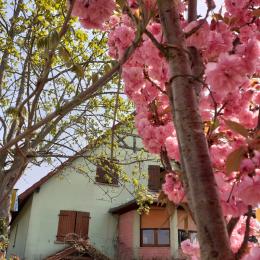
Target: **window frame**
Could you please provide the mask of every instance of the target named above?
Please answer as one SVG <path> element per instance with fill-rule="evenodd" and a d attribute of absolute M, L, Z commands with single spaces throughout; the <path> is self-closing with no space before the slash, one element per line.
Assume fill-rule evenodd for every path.
<path fill-rule="evenodd" d="M 140 246 L 143 247 L 170 247 L 171 243 L 171 241 L 170 228 L 140 228 Z M 158 231 L 161 230 L 168 230 L 169 232 L 169 244 L 159 244 L 158 241 Z M 143 230 L 151 230 L 153 231 L 154 239 L 154 244 L 144 244 L 143 241 Z"/>

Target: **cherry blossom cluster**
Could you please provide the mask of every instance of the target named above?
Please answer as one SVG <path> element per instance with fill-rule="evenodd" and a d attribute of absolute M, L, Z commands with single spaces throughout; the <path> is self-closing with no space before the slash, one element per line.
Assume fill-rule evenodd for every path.
<path fill-rule="evenodd" d="M 235 132 L 226 124 L 226 120 L 234 121 L 253 131 L 257 125 L 260 100 L 259 85 L 251 78 L 259 73 L 259 23 L 255 23 L 254 8 L 259 2 L 243 1 L 239 4 L 235 1 L 225 1 L 227 11 L 222 15 L 213 17 L 211 22 L 203 20 L 187 23 L 184 18 L 181 22 L 184 32 L 188 33 L 200 24 L 200 28 L 187 39 L 187 46 L 197 48 L 201 53 L 205 68 L 205 85 L 200 95 L 200 111 L 204 122 L 217 124 L 214 128 L 212 124 L 205 133 L 209 140 L 212 163 L 216 172 L 216 179 L 219 186 L 219 192 L 223 210 L 225 215 L 239 216 L 245 213 L 248 205 L 256 206 L 260 201 L 260 194 L 252 191 L 259 187 L 259 153 L 248 146 L 247 139 Z M 131 58 L 123 67 L 122 75 L 125 85 L 125 93 L 134 103 L 136 107 L 135 121 L 138 132 L 142 138 L 144 146 L 150 153 L 159 154 L 163 150 L 167 151 L 168 157 L 178 161 L 179 157 L 177 139 L 172 120 L 170 104 L 167 93 L 168 73 L 168 65 L 165 58 L 148 36 L 144 35 L 140 45 Z M 114 58 L 120 59 L 125 51 L 131 44 L 134 38 L 136 27 L 128 16 L 110 18 L 113 24 L 108 41 L 110 55 Z M 240 171 L 233 172 L 228 178 L 226 172 L 226 160 L 229 154 L 241 146 L 245 146 L 244 157 L 241 163 Z M 161 25 L 155 21 L 151 21 L 147 27 L 159 44 L 165 44 L 161 29 Z M 166 176 L 166 183 L 163 188 L 169 199 L 177 203 L 176 191 L 171 173 L 168 179 Z M 139 6 L 136 1 L 129 1 L 130 7 L 135 8 Z M 244 13 L 244 20 L 239 16 Z M 176 188 L 180 183 L 176 181 Z M 185 9 L 183 4 L 181 10 Z"/>
<path fill-rule="evenodd" d="M 260 29 L 260 23 L 257 12 L 260 0 L 225 0 L 222 13 L 213 14 L 211 19 L 202 19 L 189 23 L 185 18 L 186 1 L 178 0 L 181 25 L 184 32 L 188 36 L 186 40 L 187 50 L 191 47 L 195 47 L 199 51 L 205 69 L 201 78 L 196 80 L 203 82 L 203 88 L 200 93 L 199 100 L 199 109 L 204 125 L 204 131 L 208 141 L 211 159 L 223 211 L 226 218 L 242 216 L 248 211 L 248 206 L 256 207 L 260 202 L 260 167 L 259 134 L 260 88 L 257 78 L 260 73 Z M 125 86 L 125 93 L 132 101 L 136 108 L 135 125 L 144 145 L 148 152 L 155 154 L 167 153 L 170 160 L 180 161 L 176 134 L 172 118 L 171 105 L 168 95 L 169 73 L 168 64 L 164 54 L 158 46 L 167 46 L 156 13 L 156 0 L 144 0 L 142 6 L 147 12 L 152 10 L 155 18 L 150 20 L 146 28 L 153 36 L 153 41 L 147 33 L 143 34 L 141 43 L 127 62 L 123 65 L 122 76 Z M 119 60 L 134 40 L 137 30 L 133 16 L 138 17 L 137 13 L 140 2 L 136 0 L 128 0 L 128 8 L 126 13 L 120 15 L 112 15 L 116 2 L 112 0 L 76 0 L 72 14 L 79 17 L 81 24 L 86 28 L 93 28 L 106 29 L 108 33 L 108 39 L 109 55 L 113 58 Z M 181 178 L 174 172 L 168 172 L 162 189 L 175 204 L 181 203 L 185 196 Z M 245 224 L 243 216 L 232 234 L 231 239 L 232 248 L 235 253 L 242 243 Z M 199 257 L 198 245 L 186 241 L 182 246 L 184 252 L 195 259 Z M 244 260 L 259 259 L 260 248 L 253 248 Z M 232 166 L 232 156 L 240 163 L 240 167 L 229 170 L 228 167 Z"/>
<path fill-rule="evenodd" d="M 163 189 L 165 193 L 168 197 L 171 202 L 172 200 L 175 204 L 179 204 L 184 199 L 185 195 L 185 194 L 181 181 L 179 180 L 178 175 L 172 173 L 168 173 L 165 178 L 165 182 L 163 185 Z"/>
<path fill-rule="evenodd" d="M 230 237 L 230 240 L 231 248 L 235 254 L 238 251 L 243 241 L 246 228 L 246 217 L 241 217 L 239 221 L 233 231 Z M 189 239 L 185 240 L 181 243 L 181 248 L 184 254 L 188 256 L 193 260 L 199 260 L 200 258 L 200 247 L 197 240 L 192 241 Z M 260 247 L 255 246 L 255 244 L 251 242 L 249 242 L 251 248 L 249 254 L 244 255 L 242 259 L 243 260 L 258 260 L 260 257 Z M 259 226 L 254 219 L 251 219 L 250 224 L 250 236 L 254 235 L 258 231 L 255 229 L 259 229 Z"/>
<path fill-rule="evenodd" d="M 73 4 L 72 15 L 78 17 L 81 24 L 84 28 L 89 29 L 103 29 L 103 25 L 106 20 L 112 15 L 116 5 L 114 0 L 76 0 Z M 67 2 L 70 6 L 71 0 Z"/>

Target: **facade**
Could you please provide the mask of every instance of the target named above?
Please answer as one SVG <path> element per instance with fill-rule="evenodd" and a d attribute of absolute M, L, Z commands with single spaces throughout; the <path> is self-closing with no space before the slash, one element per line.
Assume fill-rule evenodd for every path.
<path fill-rule="evenodd" d="M 196 229 L 191 219 L 181 207 L 172 214 L 167 213 L 167 208 L 157 206 L 156 201 L 152 206 L 149 214 L 139 215 L 137 211 L 138 207 L 133 197 L 134 187 L 131 180 L 126 183 L 121 176 L 107 178 L 106 173 L 115 171 L 108 161 L 103 162 L 106 166 L 94 164 L 86 159 L 87 150 L 85 149 L 78 154 L 47 175 L 19 196 L 19 212 L 13 216 L 11 227 L 10 245 L 8 251 L 8 256 L 16 255 L 25 260 L 56 259 L 94 259 L 92 253 L 85 255 L 78 253 L 71 246 L 71 241 L 79 238 L 88 239 L 90 246 L 110 259 L 172 259 L 178 255 L 179 240 L 184 239 L 183 235 L 187 230 L 195 231 Z M 156 158 L 127 164 L 123 167 L 127 175 L 136 179 L 141 183 L 148 185 L 153 194 L 161 187 L 162 176 L 163 172 Z M 127 143 L 127 147 L 122 147 L 117 156 L 118 161 L 122 161 L 132 155 L 126 156 L 125 152 L 128 148 L 133 154 L 140 148 L 129 145 L 138 143 L 128 136 L 124 143 Z M 100 154 L 100 147 L 94 151 Z"/>

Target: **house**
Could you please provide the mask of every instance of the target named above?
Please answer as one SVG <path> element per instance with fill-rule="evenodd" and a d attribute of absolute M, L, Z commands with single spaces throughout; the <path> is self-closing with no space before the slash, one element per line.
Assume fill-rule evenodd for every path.
<path fill-rule="evenodd" d="M 135 135 L 128 133 L 125 137 L 119 136 L 116 157 L 120 163 L 134 157 L 133 162 L 126 163 L 123 167 L 127 175 L 117 175 L 117 169 L 109 160 L 109 153 L 110 149 L 103 144 L 95 148 L 88 146 L 37 182 L 19 196 L 19 211 L 13 215 L 11 226 L 10 244 L 8 250 L 8 256 L 14 254 L 25 260 L 58 259 L 170 259 L 178 256 L 180 242 L 189 236 L 194 237 L 196 228 L 191 218 L 181 206 L 170 215 L 166 207 L 158 206 L 156 195 L 161 187 L 164 174 L 157 158 L 146 155 L 144 160 L 135 161 L 135 154 L 142 149 L 140 141 Z M 154 199 L 148 214 L 138 214 L 138 206 L 134 196 L 137 187 L 143 187 L 147 184 Z M 101 153 L 100 161 L 93 163 L 89 158 L 99 157 Z M 77 243 L 84 243 L 80 245 L 86 249 L 83 254 L 78 248 L 81 246 Z M 140 184 L 132 185 L 133 179 Z"/>

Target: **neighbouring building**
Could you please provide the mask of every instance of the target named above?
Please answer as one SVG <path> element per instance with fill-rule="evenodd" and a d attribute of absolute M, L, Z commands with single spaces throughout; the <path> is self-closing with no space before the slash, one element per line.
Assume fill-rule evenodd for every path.
<path fill-rule="evenodd" d="M 151 206 L 149 214 L 138 214 L 138 206 L 133 196 L 134 186 L 131 180 L 125 181 L 125 177 L 119 176 L 109 163 L 109 159 L 100 160 L 99 163 L 91 163 L 88 156 L 90 152 L 100 154 L 100 146 L 96 148 L 87 147 L 33 185 L 19 196 L 19 211 L 14 213 L 11 226 L 10 244 L 8 250 L 8 256 L 15 254 L 23 260 L 60 259 L 94 259 L 94 252 L 103 254 L 110 259 L 122 259 L 126 260 L 137 259 L 176 259 L 180 256 L 179 251 L 179 243 L 188 237 L 192 239 L 196 237 L 196 228 L 191 218 L 181 205 L 170 213 L 166 207 L 157 205 L 156 195 L 161 188 L 164 172 L 159 163 L 158 158 L 147 158 L 143 161 L 129 162 L 123 165 L 124 171 L 144 185 L 148 185 L 149 190 L 154 197 L 154 202 Z M 124 137 L 118 137 L 117 160 L 121 162 L 134 156 L 141 148 L 140 140 L 132 133 Z M 88 239 L 89 249 L 85 254 L 72 246 L 71 241 L 79 238 Z"/>

